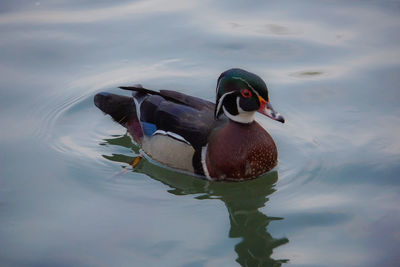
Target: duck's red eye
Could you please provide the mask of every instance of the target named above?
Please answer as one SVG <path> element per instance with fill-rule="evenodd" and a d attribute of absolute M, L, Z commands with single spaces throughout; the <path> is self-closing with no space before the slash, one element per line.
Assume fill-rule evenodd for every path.
<path fill-rule="evenodd" d="M 241 90 L 241 95 L 245 98 L 250 98 L 252 95 L 251 91 L 248 89 L 245 89 Z"/>

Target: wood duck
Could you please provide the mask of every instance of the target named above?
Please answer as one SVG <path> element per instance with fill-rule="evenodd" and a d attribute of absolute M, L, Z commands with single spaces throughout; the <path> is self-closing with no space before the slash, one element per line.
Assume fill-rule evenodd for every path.
<path fill-rule="evenodd" d="M 203 176 L 210 180 L 231 180 L 238 181 L 255 178 L 275 167 L 277 163 L 277 148 L 271 136 L 253 119 L 257 111 L 272 119 L 284 123 L 284 118 L 272 108 L 269 100 L 267 87 L 264 81 L 258 76 L 242 69 L 234 68 L 223 72 L 218 78 L 216 90 L 216 104 L 211 102 L 171 90 L 152 91 L 141 86 L 123 86 L 119 88 L 133 91 L 132 97 L 123 96 L 104 92 L 95 95 L 94 102 L 96 106 L 126 128 L 132 137 L 141 147 L 143 151 L 155 161 L 178 170 Z"/>

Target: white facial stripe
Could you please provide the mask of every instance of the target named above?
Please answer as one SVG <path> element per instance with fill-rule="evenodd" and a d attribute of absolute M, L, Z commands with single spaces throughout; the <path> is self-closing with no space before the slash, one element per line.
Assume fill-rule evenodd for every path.
<path fill-rule="evenodd" d="M 223 105 L 223 108 L 222 106 L 225 115 L 230 119 L 233 121 L 240 123 L 250 123 L 254 121 L 255 113 L 255 111 L 251 111 L 249 112 L 244 110 L 240 108 L 239 103 L 239 101 L 240 97 L 237 97 L 236 100 L 237 107 L 239 114 L 237 115 L 233 115 L 228 112 Z"/>
<path fill-rule="evenodd" d="M 244 79 L 240 77 L 232 77 L 233 79 L 237 79 L 242 81 L 242 82 L 246 83 L 249 88 L 258 96 L 260 96 L 258 92 Z"/>
<path fill-rule="evenodd" d="M 219 112 L 221 108 L 223 101 L 226 96 L 230 94 L 235 93 L 235 91 L 231 91 L 231 92 L 226 93 L 222 95 L 218 102 L 217 108 L 216 110 L 216 114 L 215 114 L 216 116 Z"/>
<path fill-rule="evenodd" d="M 218 92 L 219 86 L 222 79 L 218 80 L 218 81 L 216 89 L 216 95 Z"/>

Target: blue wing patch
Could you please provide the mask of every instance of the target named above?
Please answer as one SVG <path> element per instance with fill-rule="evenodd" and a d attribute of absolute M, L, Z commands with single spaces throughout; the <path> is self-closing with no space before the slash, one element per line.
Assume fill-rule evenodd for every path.
<path fill-rule="evenodd" d="M 155 131 L 157 130 L 157 126 L 154 124 L 146 122 L 141 122 L 143 131 L 146 136 L 152 136 Z"/>

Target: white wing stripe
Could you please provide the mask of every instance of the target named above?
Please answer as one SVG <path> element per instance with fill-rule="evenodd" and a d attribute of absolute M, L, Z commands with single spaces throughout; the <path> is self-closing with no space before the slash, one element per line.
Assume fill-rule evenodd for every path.
<path fill-rule="evenodd" d="M 156 130 L 153 134 L 152 136 L 157 135 L 155 134 L 159 134 L 169 136 L 180 141 L 187 143 L 187 144 L 191 145 L 185 138 L 175 133 L 168 131 L 160 130 Z"/>

